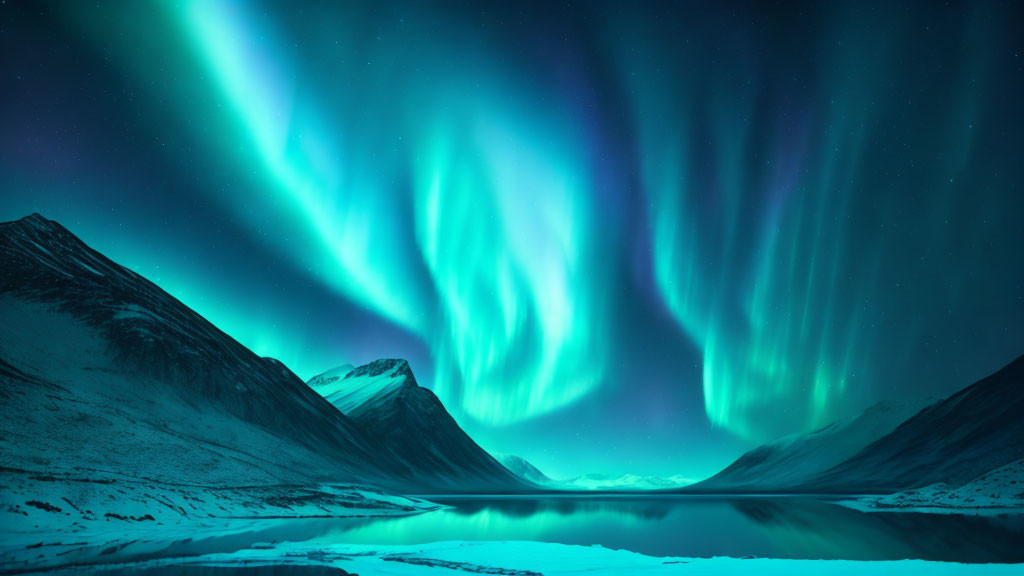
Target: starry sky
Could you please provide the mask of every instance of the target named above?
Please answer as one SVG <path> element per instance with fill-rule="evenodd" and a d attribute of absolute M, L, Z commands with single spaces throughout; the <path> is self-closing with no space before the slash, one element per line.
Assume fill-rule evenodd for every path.
<path fill-rule="evenodd" d="M 1024 20 L 1016 3 L 813 2 L 809 3 L 445 2 L 33 2 L 9 0 L 0 5 L 0 220 L 39 212 L 62 223 L 98 250 L 151 279 L 259 354 L 279 358 L 305 379 L 339 364 L 402 356 L 484 448 L 523 455 L 554 478 L 592 472 L 706 476 L 760 442 L 825 425 L 877 402 L 939 398 L 1024 354 Z"/>

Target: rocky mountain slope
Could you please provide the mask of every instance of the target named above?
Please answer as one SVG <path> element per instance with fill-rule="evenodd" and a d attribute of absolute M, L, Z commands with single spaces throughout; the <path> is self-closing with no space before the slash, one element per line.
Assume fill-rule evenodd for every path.
<path fill-rule="evenodd" d="M 257 356 L 152 283 L 94 251 L 57 223 L 33 216 L 0 225 L 0 310 L 5 321 L 0 329 L 0 373 L 10 381 L 3 391 L 10 398 L 4 410 L 21 423 L 10 432 L 26 438 L 11 448 L 44 466 L 56 457 L 54 450 L 30 449 L 34 443 L 54 443 L 53 431 L 44 427 L 71 416 L 63 425 L 78 428 L 74 417 L 94 400 L 99 412 L 125 412 L 120 416 L 95 416 L 94 427 L 82 427 L 80 435 L 65 429 L 60 440 L 65 448 L 81 441 L 92 446 L 96 435 L 106 430 L 112 418 L 131 420 L 133 426 L 111 432 L 124 440 L 135 423 L 159 430 L 163 435 L 215 444 L 222 449 L 239 449 L 257 439 L 304 448 L 314 457 L 293 469 L 296 473 L 334 479 L 382 476 L 374 445 L 361 436 L 349 421 L 278 361 Z M 167 472 L 159 461 L 147 458 L 129 458 L 131 451 L 117 451 L 101 457 L 157 477 Z M 289 468 L 287 453 L 253 469 L 253 474 L 274 476 L 274 468 Z M 27 411 L 13 412 L 11 403 L 23 404 Z M 41 434 L 26 437 L 33 428 Z"/>
<path fill-rule="evenodd" d="M 510 472 L 472 440 L 458 425 L 432 391 L 419 387 L 407 361 L 395 359 L 382 359 L 350 370 L 341 380 L 319 388 L 328 392 L 328 399 L 366 436 L 379 442 L 405 466 L 412 470 L 416 484 L 432 490 L 455 491 L 517 492 L 530 489 L 530 485 Z"/>
<path fill-rule="evenodd" d="M 412 471 L 276 360 L 259 357 L 149 281 L 97 253 L 57 223 L 34 215 L 0 225 L 0 485 L 4 495 L 0 521 L 6 530 L 81 530 L 92 522 L 173 522 L 220 516 L 285 515 L 349 515 L 354 508 L 390 509 L 350 485 L 415 489 Z"/>

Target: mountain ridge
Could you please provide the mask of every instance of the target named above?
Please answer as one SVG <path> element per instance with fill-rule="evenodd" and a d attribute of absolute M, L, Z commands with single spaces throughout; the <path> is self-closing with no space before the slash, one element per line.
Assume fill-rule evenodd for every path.
<path fill-rule="evenodd" d="M 542 485 L 554 482 L 551 478 L 546 475 L 531 463 L 525 459 L 516 455 L 499 453 L 491 453 L 492 456 L 511 472 L 536 484 Z"/>
<path fill-rule="evenodd" d="M 330 456 L 322 465 L 302 467 L 302 474 L 323 473 L 325 478 L 384 478 L 373 453 L 376 447 L 357 432 L 352 424 L 280 362 L 257 356 L 184 304 L 148 280 L 95 251 L 60 224 L 36 214 L 0 224 L 0 259 L 4 264 L 0 279 L 0 294 L 8 324 L 17 328 L 0 341 L 0 352 L 9 373 L 29 374 L 35 382 L 70 378 L 74 393 L 83 387 L 99 386 L 96 391 L 105 392 L 98 382 L 110 374 L 109 387 L 123 386 L 113 380 L 148 382 L 145 386 L 129 386 L 123 393 L 131 397 L 160 397 L 169 407 L 181 405 L 217 413 L 254 425 L 281 439 Z M 64 373 L 43 351 L 61 341 L 68 366 L 80 365 L 86 372 Z"/>
<path fill-rule="evenodd" d="M 1024 396 L 1018 393 L 1024 386 L 1024 358 L 1023 354 L 996 371 L 948 397 L 902 415 L 911 405 L 889 412 L 886 418 L 867 418 L 886 414 L 882 404 L 873 406 L 857 417 L 840 420 L 813 432 L 784 438 L 750 450 L 711 478 L 679 490 L 688 493 L 774 493 L 889 494 L 939 485 L 954 489 L 1024 458 Z M 842 435 L 864 423 L 853 435 Z M 785 464 L 792 468 L 780 470 Z"/>
<path fill-rule="evenodd" d="M 1024 354 L 1001 368 L 947 398 L 922 409 L 891 432 L 868 446 L 851 458 L 832 468 L 803 486 L 807 489 L 851 492 L 890 493 L 941 483 L 957 487 L 985 474 L 1024 458 L 1024 393 Z"/>
<path fill-rule="evenodd" d="M 693 492 L 737 493 L 787 491 L 802 484 L 851 457 L 868 445 L 894 430 L 904 421 L 918 410 L 917 404 L 908 403 L 878 402 L 857 415 L 838 420 L 811 432 L 790 435 L 759 446 L 746 452 L 725 468 L 709 478 L 689 486 L 685 490 Z"/>

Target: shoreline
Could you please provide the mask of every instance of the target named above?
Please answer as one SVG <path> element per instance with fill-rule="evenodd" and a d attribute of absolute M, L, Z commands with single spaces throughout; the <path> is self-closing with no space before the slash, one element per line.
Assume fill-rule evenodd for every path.
<path fill-rule="evenodd" d="M 519 541 L 497 542 L 442 541 L 424 545 L 396 546 L 351 545 L 341 544 L 314 546 L 290 543 L 242 550 L 229 554 L 212 554 L 184 559 L 165 559 L 146 562 L 76 566 L 58 569 L 50 573 L 117 570 L 150 570 L 213 567 L 242 569 L 263 566 L 295 568 L 311 567 L 336 568 L 359 574 L 425 575 L 430 574 L 498 574 L 506 576 L 566 576 L 583 573 L 596 576 L 627 574 L 661 575 L 678 574 L 829 574 L 850 575 L 870 573 L 930 575 L 1017 574 L 1021 569 L 1019 564 L 971 564 L 918 560 L 861 561 L 857 560 L 792 560 L 788 559 L 717 557 L 709 558 L 655 557 L 624 550 L 614 550 L 602 547 Z"/>

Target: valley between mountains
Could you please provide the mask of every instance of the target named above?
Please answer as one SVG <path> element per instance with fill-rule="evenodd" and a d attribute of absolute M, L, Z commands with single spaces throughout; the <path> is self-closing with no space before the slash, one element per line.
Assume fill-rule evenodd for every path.
<path fill-rule="evenodd" d="M 1024 356 L 948 398 L 929 404 L 881 404 L 811 433 L 783 438 L 750 451 L 709 479 L 588 476 L 554 481 L 520 455 L 490 454 L 466 434 L 431 390 L 420 386 L 404 359 L 381 359 L 362 366 L 342 366 L 303 382 L 282 363 L 253 353 L 153 283 L 96 252 L 58 223 L 36 214 L 0 225 L 0 486 L 0 570 L 15 571 L 149 561 L 174 556 L 175 543 L 247 532 L 252 526 L 321 518 L 364 518 L 431 514 L 444 508 L 428 495 L 544 496 L 589 493 L 688 495 L 818 494 L 866 511 L 1006 512 L 1024 508 Z M 435 570 L 506 574 L 561 573 L 568 565 L 539 560 L 561 557 L 618 567 L 622 561 L 651 573 L 684 570 L 685 563 L 605 550 L 590 551 L 533 543 L 521 549 L 537 555 L 538 565 L 516 559 L 509 545 L 477 543 L 454 555 L 451 544 L 371 554 L 352 548 L 319 554 L 293 545 L 258 548 L 240 545 L 235 558 L 260 563 L 292 553 L 294 562 L 430 573 Z M 191 548 L 188 555 L 214 564 L 228 562 L 222 551 L 211 557 Z M 486 558 L 511 558 L 500 572 Z M 781 571 L 792 566 L 768 563 L 761 568 Z"/>

